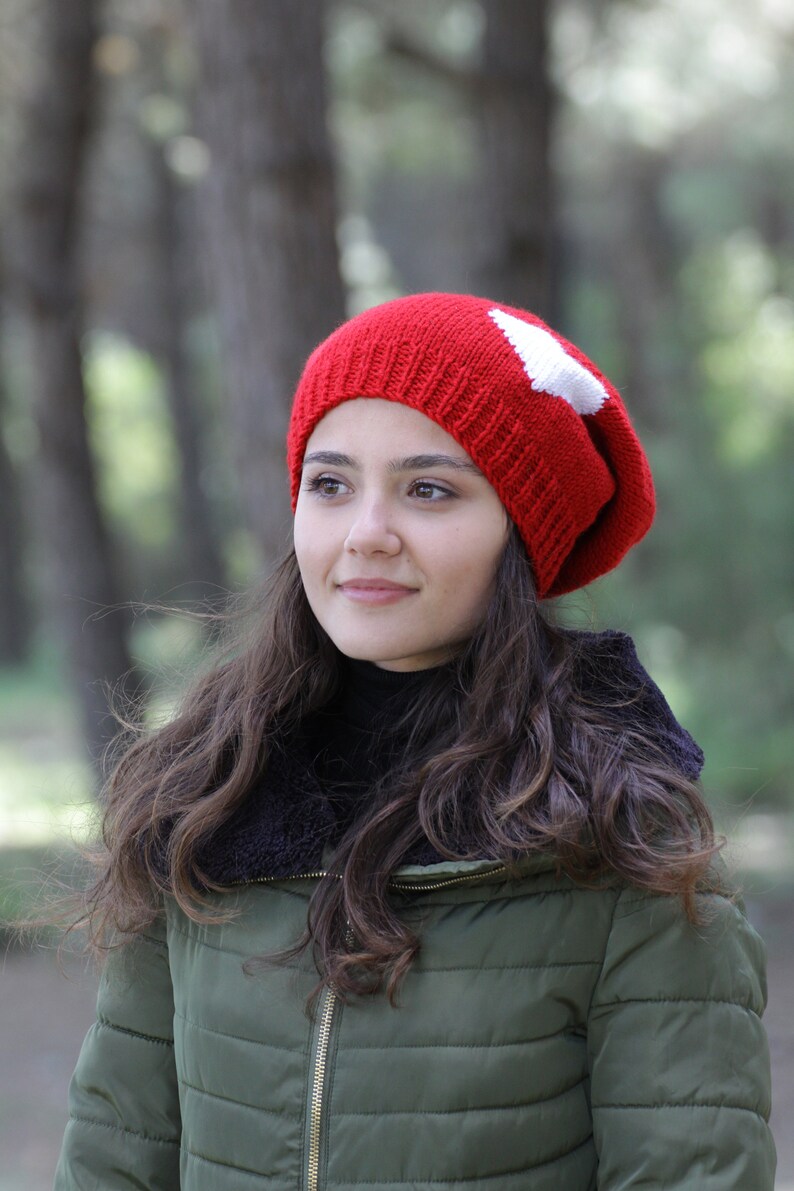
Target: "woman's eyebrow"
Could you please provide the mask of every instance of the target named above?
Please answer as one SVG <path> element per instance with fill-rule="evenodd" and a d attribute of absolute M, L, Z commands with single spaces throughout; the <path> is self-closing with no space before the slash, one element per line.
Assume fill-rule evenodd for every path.
<path fill-rule="evenodd" d="M 431 469 L 437 467 L 447 467 L 481 476 L 482 472 L 473 462 L 467 459 L 440 453 L 431 453 L 429 454 L 419 454 L 389 461 L 388 468 L 390 472 L 398 473 L 406 471 Z"/>
<path fill-rule="evenodd" d="M 415 455 L 388 461 L 388 472 L 395 473 L 439 467 L 446 467 L 482 476 L 480 469 L 471 460 L 435 453 Z M 329 466 L 347 467 L 356 470 L 361 470 L 361 465 L 358 460 L 343 453 L 332 451 L 311 452 L 304 457 L 304 466 L 311 463 L 319 463 Z"/>
<path fill-rule="evenodd" d="M 347 455 L 339 452 L 331 451 L 321 451 L 319 452 L 313 452 L 304 456 L 303 466 L 312 463 L 319 463 L 330 466 L 334 466 L 347 467 L 355 469 L 359 468 L 358 461 Z"/>

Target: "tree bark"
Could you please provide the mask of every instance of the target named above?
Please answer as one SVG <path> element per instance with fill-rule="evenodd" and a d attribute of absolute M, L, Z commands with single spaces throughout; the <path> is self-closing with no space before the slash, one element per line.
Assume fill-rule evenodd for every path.
<path fill-rule="evenodd" d="M 0 574 L 3 580 L 0 584 L 0 665 L 22 665 L 28 656 L 30 636 L 30 619 L 23 578 L 24 543 L 27 524 L 26 510 L 22 508 L 21 491 L 13 461 L 8 452 L 2 432 L 6 399 L 5 376 L 3 353 L 3 325 L 0 321 Z M 0 303 L 0 319 L 4 312 Z"/>
<path fill-rule="evenodd" d="M 344 293 L 338 266 L 333 156 L 326 121 L 326 87 L 323 62 L 323 5 L 321 0 L 267 0 L 196 0 L 192 8 L 201 68 L 199 117 L 211 152 L 211 166 L 205 192 L 206 225 L 221 337 L 230 425 L 233 432 L 246 524 L 268 563 L 283 549 L 289 526 L 288 485 L 285 466 L 285 436 L 291 397 L 304 360 L 313 347 L 345 317 Z"/>
<path fill-rule="evenodd" d="M 477 272 L 480 291 L 506 303 L 526 307 L 547 318 L 552 318 L 551 254 L 554 241 L 550 152 L 553 97 L 548 70 L 547 32 L 549 0 L 489 0 L 483 7 L 486 19 L 483 39 L 479 110 L 481 137 L 481 258 Z"/>
<path fill-rule="evenodd" d="M 614 164 L 615 194 L 607 271 L 614 278 L 619 332 L 626 366 L 621 384 L 630 407 L 645 430 L 659 430 L 668 426 L 675 404 L 670 395 L 686 390 L 686 377 L 681 375 L 682 362 L 674 344 L 679 339 L 674 295 L 674 279 L 680 257 L 662 209 L 660 196 L 670 161 L 663 155 L 635 148 L 623 149 Z"/>
<path fill-rule="evenodd" d="M 179 455 L 180 471 L 179 516 L 184 563 L 189 594 L 213 600 L 225 586 L 225 571 L 213 526 L 210 505 L 203 482 L 203 447 L 200 423 L 193 394 L 190 362 L 184 340 L 187 317 L 183 266 L 185 205 L 194 196 L 180 193 L 165 158 L 161 144 L 152 142 L 150 156 L 157 203 L 155 232 L 160 281 L 159 299 L 161 310 L 159 351 L 165 374 L 167 397 Z"/>
<path fill-rule="evenodd" d="M 125 619 L 105 612 L 118 601 L 108 536 L 97 500 L 93 461 L 87 439 L 80 339 L 83 323 L 76 245 L 79 231 L 81 183 L 84 173 L 93 104 L 92 51 L 96 35 L 94 0 L 47 0 L 44 10 L 38 74 L 32 84 L 17 168 L 15 207 L 15 280 L 27 323 L 30 345 L 31 399 L 39 436 L 36 484 L 41 539 L 46 552 L 53 624 L 67 652 L 74 690 L 82 710 L 86 741 L 97 765 L 105 745 L 115 735 L 115 722 L 109 713 L 105 683 L 127 693 L 132 687 L 131 665 L 125 642 Z"/>
<path fill-rule="evenodd" d="M 559 251 L 552 192 L 551 148 L 554 95 L 548 71 L 548 25 L 550 0 L 489 0 L 482 5 L 485 21 L 479 66 L 461 67 L 414 38 L 403 22 L 397 22 L 387 6 L 369 1 L 363 5 L 384 24 L 386 50 L 409 60 L 458 89 L 471 106 L 480 139 L 478 178 L 474 181 L 477 197 L 476 241 L 470 248 L 477 291 L 507 303 L 528 308 L 555 322 L 559 302 L 558 281 L 551 263 Z"/>

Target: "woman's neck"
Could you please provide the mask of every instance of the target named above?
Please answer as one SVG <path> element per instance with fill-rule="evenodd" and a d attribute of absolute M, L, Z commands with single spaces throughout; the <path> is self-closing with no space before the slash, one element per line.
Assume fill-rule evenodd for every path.
<path fill-rule="evenodd" d="M 337 710 L 342 720 L 363 729 L 387 715 L 398 716 L 413 695 L 419 692 L 443 667 L 433 667 L 419 670 L 403 671 L 388 670 L 370 661 L 342 657 L 343 686 Z"/>

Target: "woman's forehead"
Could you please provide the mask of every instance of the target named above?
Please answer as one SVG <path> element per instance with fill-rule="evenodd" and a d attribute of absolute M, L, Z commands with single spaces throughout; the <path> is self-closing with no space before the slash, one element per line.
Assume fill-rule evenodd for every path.
<path fill-rule="evenodd" d="M 415 453 L 439 452 L 462 459 L 468 459 L 466 452 L 449 433 L 423 413 L 405 404 L 378 398 L 356 398 L 342 402 L 327 413 L 315 427 L 306 445 L 306 455 L 317 449 L 332 449 L 344 452 L 351 443 L 370 454 L 388 448 L 390 454 L 399 450 Z"/>

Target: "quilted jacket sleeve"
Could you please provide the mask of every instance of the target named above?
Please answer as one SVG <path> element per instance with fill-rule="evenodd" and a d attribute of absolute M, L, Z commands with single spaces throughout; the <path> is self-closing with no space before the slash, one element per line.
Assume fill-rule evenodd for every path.
<path fill-rule="evenodd" d="M 170 1191 L 179 1186 L 180 1116 L 173 1046 L 173 998 L 164 928 L 157 923 L 131 943 L 110 954 L 100 984 L 97 1005 L 97 1019 L 86 1036 L 68 1092 L 70 1112 L 53 1191 L 113 1191 L 145 1187 L 149 1191 Z"/>
<path fill-rule="evenodd" d="M 775 1150 L 769 1129 L 770 1083 L 768 1044 L 760 1018 L 766 1003 L 764 945 L 736 904 L 716 895 L 701 899 L 708 920 L 696 927 L 688 923 L 677 899 L 626 890 L 617 901 L 603 966 L 590 1008 L 588 1038 L 594 1135 L 598 1158 L 598 1191 L 774 1191 Z"/>

